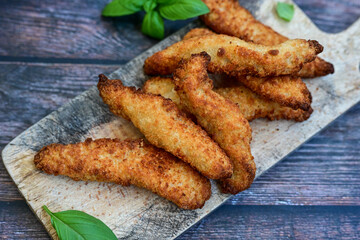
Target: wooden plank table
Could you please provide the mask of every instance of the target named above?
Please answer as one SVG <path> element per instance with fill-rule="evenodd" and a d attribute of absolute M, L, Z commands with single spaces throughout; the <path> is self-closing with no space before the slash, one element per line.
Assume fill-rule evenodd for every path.
<path fill-rule="evenodd" d="M 0 3 L 0 149 L 21 132 L 83 91 L 95 84 L 99 73 L 109 73 L 115 70 L 119 64 L 125 63 L 157 42 L 142 35 L 139 31 L 141 24 L 141 14 L 113 19 L 106 19 L 99 16 L 101 10 L 108 1 L 91 0 L 85 1 L 53 1 L 49 0 L 35 1 L 5 0 Z M 196 239 L 200 238 L 227 239 L 239 238 L 282 239 L 292 238 L 303 239 L 323 239 L 327 238 L 360 239 L 360 104 L 358 104 L 311 140 L 256 180 L 250 189 L 236 196 L 182 235 L 178 239 Z M 30 210 L 8 175 L 2 163 L 0 163 L 0 239 L 49 239 L 48 235 L 41 224 Z M 360 16 L 360 1 L 354 1 L 296 0 L 296 2 L 322 30 L 335 33 L 343 30 Z M 167 22 L 167 35 L 184 26 L 188 21 Z"/>

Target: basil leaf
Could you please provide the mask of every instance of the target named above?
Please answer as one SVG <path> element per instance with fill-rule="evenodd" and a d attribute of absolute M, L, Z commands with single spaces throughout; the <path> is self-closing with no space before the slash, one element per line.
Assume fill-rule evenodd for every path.
<path fill-rule="evenodd" d="M 176 0 L 157 0 L 157 2 L 159 5 L 164 4 L 173 4 L 171 3 L 178 1 Z"/>
<path fill-rule="evenodd" d="M 108 17 L 120 16 L 129 15 L 135 13 L 136 11 L 131 10 L 127 9 L 124 5 L 121 4 L 121 0 L 113 0 L 113 1 L 106 5 L 102 12 L 102 15 Z"/>
<path fill-rule="evenodd" d="M 281 2 L 278 2 L 276 8 L 277 13 L 279 17 L 286 21 L 290 22 L 292 19 L 294 15 L 294 6 L 295 5 Z"/>
<path fill-rule="evenodd" d="M 142 10 L 143 5 L 144 5 L 147 0 L 120 0 L 121 3 L 124 4 L 125 7 L 136 12 Z"/>
<path fill-rule="evenodd" d="M 113 232 L 100 220 L 92 216 L 80 211 L 72 210 L 64 211 L 62 212 L 52 213 L 44 204 L 43 209 L 51 216 L 51 224 L 55 229 L 57 233 L 60 240 L 65 240 L 69 239 L 76 240 L 93 240 L 102 239 L 117 240 L 117 238 Z"/>
<path fill-rule="evenodd" d="M 113 0 L 113 1 L 106 5 L 102 12 L 102 15 L 108 17 L 112 17 L 128 15 L 135 13 L 141 10 L 146 0 Z"/>
<path fill-rule="evenodd" d="M 164 24 L 163 20 L 160 15 L 157 11 L 149 11 L 151 12 L 147 12 L 143 20 L 142 27 L 142 32 L 145 34 L 154 38 L 161 39 L 164 37 Z"/>
<path fill-rule="evenodd" d="M 149 12 L 153 10 L 157 5 L 157 3 L 153 0 L 149 0 L 147 1 L 146 1 L 143 7 L 146 12 Z"/>
<path fill-rule="evenodd" d="M 208 13 L 209 11 L 208 7 L 200 0 L 179 0 L 175 1 L 172 1 L 168 3 L 160 4 L 159 9 L 161 16 L 167 19 L 172 20 L 183 20 L 201 15 Z"/>

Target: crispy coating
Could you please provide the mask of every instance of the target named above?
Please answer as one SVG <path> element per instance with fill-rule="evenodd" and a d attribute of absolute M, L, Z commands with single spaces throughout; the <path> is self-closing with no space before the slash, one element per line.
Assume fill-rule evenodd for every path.
<path fill-rule="evenodd" d="M 159 52 L 146 59 L 144 67 L 145 73 L 151 75 L 165 75 L 172 74 L 180 60 L 190 58 L 191 54 L 198 53 L 205 51 L 211 56 L 211 61 L 208 67 L 209 71 L 215 73 L 253 75 L 261 77 L 285 75 L 296 73 L 300 70 L 304 63 L 313 61 L 318 53 L 322 52 L 323 47 L 316 41 L 312 40 L 307 41 L 301 39 L 289 40 L 279 45 L 273 46 L 264 46 L 252 43 L 246 42 L 236 37 L 218 34 L 219 35 L 206 35 L 199 37 L 195 37 L 178 42 Z"/>
<path fill-rule="evenodd" d="M 173 202 L 180 207 L 186 209 L 192 209 L 201 208 L 210 197 L 211 193 L 211 186 L 209 180 L 185 163 L 163 150 L 146 143 L 142 139 L 121 141 L 118 139 L 108 139 L 107 138 L 94 140 L 88 139 L 84 142 L 80 143 L 64 145 L 60 144 L 52 144 L 43 148 L 35 155 L 34 160 L 35 166 L 39 169 L 49 174 L 58 175 L 64 175 L 76 180 L 112 182 L 126 186 L 132 184 L 149 190 Z"/>
<path fill-rule="evenodd" d="M 233 78 L 240 82 L 250 89 L 264 98 L 278 103 L 283 106 L 290 107 L 294 109 L 301 109 L 308 112 L 311 108 L 312 96 L 305 83 L 299 77 L 293 76 L 284 76 L 263 78 L 248 76 L 237 76 Z"/>
<path fill-rule="evenodd" d="M 288 38 L 278 33 L 269 27 L 256 20 L 249 11 L 239 5 L 238 0 L 201 0 L 210 8 L 210 13 L 203 15 L 200 17 L 206 25 L 218 33 L 234 36 L 244 40 L 268 46 L 278 45 L 288 40 Z M 334 72 L 334 68 L 332 64 L 318 57 L 314 61 L 306 64 L 298 74 L 299 77 L 309 78 L 314 77 L 323 76 Z"/>
<path fill-rule="evenodd" d="M 185 40 L 195 37 L 205 36 L 208 35 L 212 35 L 216 34 L 216 33 L 206 28 L 193 28 L 195 29 L 191 29 L 190 31 L 186 33 L 182 39 Z"/>
<path fill-rule="evenodd" d="M 218 179 L 231 176 L 232 172 L 232 165 L 230 160 L 218 144 L 213 141 L 203 129 L 188 118 L 184 113 L 180 111 L 172 101 L 156 95 L 145 93 L 132 87 L 127 87 L 123 86 L 120 80 L 110 80 L 104 75 L 99 75 L 98 89 L 103 100 L 114 114 L 127 116 L 132 122 L 145 136 L 148 141 L 157 147 L 162 148 L 188 163 L 207 177 L 213 179 Z"/>
<path fill-rule="evenodd" d="M 314 61 L 304 64 L 303 68 L 297 73 L 295 75 L 300 77 L 303 78 L 312 78 L 319 77 L 334 73 L 334 67 L 332 63 L 326 61 L 319 57 L 316 57 Z"/>
<path fill-rule="evenodd" d="M 181 101 L 175 89 L 175 85 L 172 79 L 173 78 L 156 76 L 151 78 L 146 81 L 142 88 L 143 92 L 150 93 L 156 95 L 160 95 L 164 97 L 164 98 L 171 99 L 178 107 L 180 109 L 184 112 L 186 112 L 187 111 L 181 103 Z"/>
<path fill-rule="evenodd" d="M 221 187 L 223 192 L 234 194 L 249 188 L 255 177 L 256 168 L 250 148 L 251 134 L 251 128 L 248 122 L 243 116 L 237 105 L 221 96 L 212 90 L 212 82 L 207 75 L 207 66 L 210 61 L 210 57 L 206 52 L 192 55 L 190 59 L 181 62 L 179 66 L 174 73 L 174 82 L 181 101 L 191 113 L 195 115 L 199 124 L 211 134 L 213 138 L 224 150 L 233 162 L 234 172 L 230 178 L 220 180 Z"/>
<path fill-rule="evenodd" d="M 297 121 L 299 122 L 307 120 L 310 116 L 313 110 L 310 107 L 309 111 L 304 111 L 300 109 L 295 110 L 291 108 L 282 106 L 275 102 L 264 99 L 241 84 L 238 85 L 214 89 L 214 91 L 223 97 L 237 104 L 244 117 L 249 121 L 259 118 L 266 118 L 270 120 L 277 120 L 284 119 Z M 183 106 L 177 93 L 175 90 L 175 86 L 171 78 L 159 77 L 153 77 L 146 82 L 143 87 L 143 90 L 148 93 L 157 94 L 170 99 L 177 104 L 178 108 L 186 111 L 185 107 Z"/>
<path fill-rule="evenodd" d="M 230 100 L 238 105 L 245 118 L 249 121 L 259 118 L 266 118 L 270 120 L 281 120 L 279 119 L 293 120 L 299 122 L 307 120 L 310 116 L 313 111 L 314 110 L 310 107 L 308 111 L 305 111 L 301 109 L 297 109 L 295 110 L 289 107 L 285 107 L 273 101 L 266 100 L 262 98 L 258 95 L 242 85 L 230 87 L 215 89 L 214 91 L 225 98 Z"/>
<path fill-rule="evenodd" d="M 262 78 L 250 76 L 245 76 L 239 75 L 232 78 L 239 82 L 240 82 L 253 91 L 265 99 L 279 103 L 281 106 L 285 106 L 290 107 L 294 109 L 301 109 L 307 112 L 311 110 L 311 95 L 305 83 L 299 77 L 293 76 L 283 76 Z M 201 28 L 195 28 L 188 32 L 184 37 L 188 39 L 192 37 L 200 37 L 198 36 L 216 34 L 210 30 Z"/>

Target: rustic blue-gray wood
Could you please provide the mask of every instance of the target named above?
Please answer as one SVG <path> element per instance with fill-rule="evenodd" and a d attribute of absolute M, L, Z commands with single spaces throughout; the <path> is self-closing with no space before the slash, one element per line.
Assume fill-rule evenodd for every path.
<path fill-rule="evenodd" d="M 307 238 L 343 237 L 356 238 L 359 231 L 358 207 L 347 209 L 336 205 L 359 205 L 359 134 L 360 106 L 356 107 L 281 163 L 257 180 L 249 191 L 239 195 L 227 204 L 254 205 L 272 205 L 276 204 L 303 205 L 329 205 L 329 208 L 290 207 L 268 212 L 266 208 L 242 207 L 237 211 L 237 207 L 217 211 L 215 216 L 210 216 L 197 226 L 183 235 L 184 238 L 198 237 L 215 238 L 231 237 L 237 234 L 238 238 L 255 236 L 270 238 L 290 237 Z M 83 52 L 78 48 L 89 36 L 82 33 L 78 34 L 68 28 L 80 23 L 70 20 L 78 14 L 77 8 L 83 8 L 82 14 L 98 18 L 94 10 L 102 9 L 104 2 L 89 4 L 89 12 L 78 2 L 44 2 L 39 6 L 34 3 L 25 5 L 15 1 L 3 1 L 0 11 L 2 11 L 0 24 L 2 33 L 8 31 L 8 35 L 2 34 L 0 45 L 1 63 L 0 78 L 1 100 L 3 104 L 0 109 L 1 131 L 0 143 L 2 147 L 19 133 L 67 101 L 95 83 L 97 72 L 110 73 L 117 66 L 105 65 L 92 65 L 100 63 L 111 64 L 117 63 L 112 59 L 122 58 L 118 61 L 124 62 L 142 52 L 139 48 L 152 45 L 146 39 L 139 43 L 133 43 L 131 50 L 132 57 L 127 56 L 117 49 L 99 60 L 88 54 L 94 46 L 88 44 Z M 47 234 L 28 209 L 2 166 L 0 171 L 1 213 L 0 238 L 48 238 Z M 342 24 L 350 23 L 349 19 L 359 17 L 359 8 L 355 1 L 336 5 L 336 1 L 326 1 L 331 7 L 331 12 L 342 12 L 338 6 L 343 6 L 347 13 L 329 23 L 327 30 L 341 29 Z M 53 48 L 45 48 L 33 35 L 43 37 L 50 32 L 54 39 L 64 38 L 58 45 Z M 63 55 L 67 45 L 67 40 L 80 37 L 77 50 Z M 331 19 L 331 15 L 322 10 L 323 14 L 316 13 L 316 7 L 308 7 L 309 12 Z M 82 21 L 83 26 L 88 25 L 87 31 L 100 32 L 102 27 L 92 28 L 90 21 Z M 309 221 L 308 215 L 316 214 L 322 221 Z M 18 52 L 9 46 L 13 45 L 18 47 L 24 43 L 25 47 Z M 244 216 L 249 216 L 259 220 L 254 223 L 248 222 Z M 22 20 L 18 17 L 29 14 L 28 21 Z M 120 44 L 123 39 L 118 39 L 111 44 Z M 259 221 L 264 223 L 259 231 Z M 306 212 L 300 218 L 298 212 Z M 240 226 L 246 224 L 246 231 Z M 40 24 L 45 19 L 48 24 Z M 102 52 L 100 48 L 92 51 Z M 321 216 L 330 216 L 322 220 Z M 72 7 L 73 14 L 68 14 Z M 65 24 L 63 18 L 69 19 Z M 70 65 L 65 63 L 78 63 Z M 300 225 L 298 229 L 294 224 Z"/>

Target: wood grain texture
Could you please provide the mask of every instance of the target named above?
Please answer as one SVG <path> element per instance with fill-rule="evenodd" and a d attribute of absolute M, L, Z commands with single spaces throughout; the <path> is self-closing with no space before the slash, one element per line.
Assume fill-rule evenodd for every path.
<path fill-rule="evenodd" d="M 336 33 L 340 32 L 345 29 L 359 18 L 360 14 L 360 1 L 356 0 L 343 1 L 333 0 L 295 0 L 294 2 L 298 4 L 300 8 L 304 11 L 319 28 L 323 31 L 331 33 Z"/>
<path fill-rule="evenodd" d="M 77 73 L 77 65 L 72 65 L 75 78 L 73 82 L 76 91 L 67 96 L 72 89 L 62 91 L 60 83 L 56 81 L 53 86 L 53 80 L 62 79 L 65 88 L 70 82 L 66 82 L 68 67 L 61 64 L 49 71 L 39 68 L 35 70 L 31 67 L 27 67 L 26 74 L 20 74 L 25 64 L 17 61 L 58 62 L 115 64 L 119 62 L 127 61 L 142 51 L 137 49 L 149 39 L 132 42 L 131 53 L 124 55 L 124 49 L 114 51 L 110 54 L 120 54 L 120 60 L 104 59 L 96 59 L 85 54 L 92 51 L 89 45 L 87 49 L 79 51 L 84 57 L 69 53 L 62 55 L 66 42 L 71 40 L 75 31 L 66 31 L 66 26 L 62 32 L 55 29 L 58 24 L 55 4 L 61 4 L 53 1 L 43 1 L 40 5 L 26 1 L 2 1 L 0 11 L 7 12 L 6 18 L 11 19 L 3 21 L 3 13 L 0 17 L 1 32 L 10 31 L 8 35 L 1 35 L 0 37 L 11 36 L 0 42 L 1 55 L 0 60 L 13 61 L 17 74 L 12 75 L 7 71 L 9 64 L 1 68 L 0 93 L 1 103 L 5 98 L 5 104 L 1 106 L 0 111 L 1 123 L 0 148 L 21 132 L 41 118 L 93 84 L 97 71 L 92 75 L 88 74 L 93 67 L 88 68 L 81 63 Z M 359 121 L 360 107 L 358 105 L 336 121 L 329 127 L 283 161 L 257 180 L 251 188 L 252 192 L 245 192 L 237 196 L 226 204 L 256 204 L 343 205 L 359 205 L 358 176 L 358 165 Z M 344 30 L 352 20 L 358 19 L 360 10 L 358 1 L 318 1 L 297 0 L 296 2 L 309 15 L 321 29 L 330 32 Z M 28 208 L 24 203 L 11 208 L 7 204 L 0 205 L 2 220 L 9 226 L 16 226 L 16 228 L 4 228 L 4 224 L 0 225 L 1 238 L 6 237 L 10 239 L 35 239 L 39 238 L 48 239 L 47 234 Z M 20 37 L 11 37 L 15 31 L 27 33 L 31 37 L 42 26 L 36 16 L 36 12 L 51 12 L 52 8 L 52 14 L 44 15 L 41 21 L 47 22 L 49 29 L 54 27 L 50 34 L 55 37 L 61 37 L 61 41 L 50 50 L 42 48 L 42 42 L 32 38 L 25 40 Z M 1 163 L 0 168 L 0 201 L 9 201 L 22 199 Z M 231 227 L 225 214 L 220 214 L 215 217 L 220 220 L 217 226 L 219 234 L 229 229 L 227 236 L 245 236 Z M 33 101 L 37 98 L 36 90 L 48 91 L 52 96 L 48 98 L 44 95 L 39 98 L 46 98 L 38 106 L 39 111 L 32 111 L 31 104 L 23 108 L 24 103 Z M 69 8 L 73 2 L 63 1 L 63 8 L 71 14 L 67 15 L 65 10 L 62 14 L 69 19 L 76 17 L 77 12 Z M 203 227 L 198 237 L 206 237 L 215 232 L 214 226 Z M 18 17 L 25 12 L 30 12 L 27 20 L 29 25 Z M 321 227 L 326 230 L 336 226 L 337 222 Z M 24 87 L 17 86 L 16 82 L 24 78 L 28 81 L 19 81 Z M 19 223 L 19 219 L 29 219 L 26 224 Z M 79 35 L 80 40 L 93 37 L 92 33 L 83 38 Z M 11 44 L 21 47 L 21 51 L 17 51 Z M 295 170 L 301 165 L 303 169 L 301 173 Z M 331 170 L 331 178 L 327 175 L 326 170 Z M 186 237 L 191 238 L 197 228 Z M 178 28 L 184 25 L 180 22 L 176 24 Z M 111 72 L 116 66 L 108 66 Z M 239 213 L 234 219 L 241 219 Z M 94 66 L 100 70 L 103 66 Z M 214 219 L 213 215 L 205 219 Z M 136 23 L 136 18 L 130 20 Z M 54 87 L 60 87 L 59 92 Z M 317 158 L 313 163 L 313 156 Z M 37 86 L 33 85 L 36 79 Z M 20 8 L 23 12 L 15 10 Z M 56 35 L 58 31 L 62 36 Z M 43 67 L 48 69 L 48 64 Z M 7 116 L 12 116 L 10 121 Z M 80 4 L 79 0 L 74 4 Z M 348 222 L 351 226 L 355 224 Z"/>
<path fill-rule="evenodd" d="M 284 206 L 225 206 L 213 212 L 210 216 L 177 239 L 277 239 L 359 239 L 360 220 L 359 216 L 360 212 L 360 207 L 343 206 L 339 207 L 328 207 L 298 206 L 294 207 Z M 226 229 L 222 228 L 225 221 L 228 227 Z"/>
<path fill-rule="evenodd" d="M 223 206 L 212 213 L 206 218 L 191 228 L 177 239 L 287 239 L 359 239 L 360 220 L 358 216 L 360 213 L 360 207 L 346 206 L 338 206 L 334 207 L 324 206 L 230 206 Z M 35 219 L 28 217 L 32 214 L 26 204 L 20 201 L 12 202 L 0 202 L 0 211 L 1 221 L 7 221 L 8 225 L 0 224 L 0 239 L 35 239 L 44 240 L 49 238 L 41 225 L 34 224 Z"/>
<path fill-rule="evenodd" d="M 5 0 L 0 2 L 0 26 L 1 32 L 0 59 L 9 60 L 32 61 L 55 61 L 52 59 L 62 62 L 79 63 L 86 62 L 112 64 L 118 64 L 125 63 L 153 45 L 156 41 L 140 34 L 142 14 L 138 14 L 116 18 L 102 18 L 99 13 L 109 0 L 93 0 L 57 1 L 47 0 L 37 1 L 17 0 Z M 360 4 L 358 0 L 346 1 L 333 0 L 329 1 L 321 0 L 314 1 L 308 0 L 297 0 L 296 2 L 322 30 L 329 32 L 338 32 L 346 28 L 360 16 Z M 178 22 L 166 21 L 166 36 L 184 26 L 190 21 L 188 20 Z"/>
<path fill-rule="evenodd" d="M 60 64 L 32 63 L 14 63 L 0 62 L 0 77 L 1 81 L 0 90 L 0 100 L 2 103 L 0 118 L 1 123 L 0 130 L 2 133 L 0 140 L 0 144 L 4 146 L 13 138 L 13 134 L 18 134 L 68 101 L 97 83 L 97 77 L 99 73 L 109 73 L 115 70 L 117 66 L 108 65 Z"/>
<path fill-rule="evenodd" d="M 107 18 L 101 17 L 101 11 L 105 5 L 109 2 L 108 0 L 68 1 L 54 1 L 50 0 L 34 1 L 19 0 L 17 1 L 7 0 L 0 2 L 0 28 L 2 31 L 1 37 L 3 40 L 0 46 L 0 56 L 4 56 L 3 59 L 13 59 L 8 57 L 20 57 L 26 60 L 38 60 L 47 61 L 48 58 L 56 58 L 61 61 L 74 62 L 79 62 L 83 59 L 87 60 L 92 59 L 94 63 L 106 63 L 119 64 L 127 62 L 156 43 L 157 41 L 141 34 L 141 26 L 143 14 L 139 13 L 133 15 L 116 18 Z M 174 32 L 192 20 L 181 21 L 181 24 L 170 21 L 166 21 L 166 36 Z"/>

